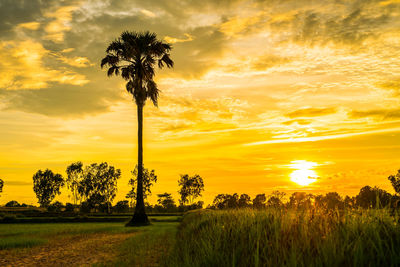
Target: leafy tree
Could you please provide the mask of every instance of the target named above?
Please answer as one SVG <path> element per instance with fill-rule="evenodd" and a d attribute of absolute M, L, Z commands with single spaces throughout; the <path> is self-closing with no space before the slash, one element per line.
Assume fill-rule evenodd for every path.
<path fill-rule="evenodd" d="M 158 205 L 162 206 L 165 210 L 170 210 L 176 207 L 175 202 L 170 193 L 164 193 L 162 194 L 157 194 L 158 199 L 157 201 Z"/>
<path fill-rule="evenodd" d="M 151 196 L 151 188 L 157 181 L 157 175 L 155 175 L 155 171 L 154 169 L 150 171 L 146 168 L 143 168 L 143 197 L 145 201 L 150 194 Z M 134 199 L 136 199 L 137 178 L 138 176 L 138 166 L 136 165 L 134 170 L 131 172 L 132 176 L 128 183 L 132 188 L 131 189 L 127 194 L 125 198 L 130 199 L 130 203 L 132 207 L 133 205 Z"/>
<path fill-rule="evenodd" d="M 359 193 L 355 198 L 357 207 L 358 206 L 364 208 L 379 208 L 388 206 L 391 202 L 392 198 L 392 195 L 386 191 L 377 187 L 363 186 L 365 187 L 361 188 Z"/>
<path fill-rule="evenodd" d="M 129 209 L 129 205 L 127 200 L 122 200 L 124 201 L 118 201 L 114 207 L 114 210 L 119 213 L 127 212 Z"/>
<path fill-rule="evenodd" d="M 35 173 L 33 177 L 33 182 L 34 186 L 33 189 L 38 199 L 38 203 L 43 207 L 47 207 L 55 197 L 55 196 L 61 194 L 60 190 L 63 185 L 64 187 L 64 180 L 61 174 L 54 174 L 51 170 L 47 169 L 44 171 L 40 170 Z"/>
<path fill-rule="evenodd" d="M 5 207 L 20 207 L 20 205 L 17 201 L 13 200 L 11 201 L 10 201 L 7 203 L 6 203 Z"/>
<path fill-rule="evenodd" d="M 239 197 L 237 193 L 232 194 L 234 195 L 226 194 L 219 194 L 214 198 L 212 206 L 217 209 L 229 209 L 238 208 L 238 205 Z"/>
<path fill-rule="evenodd" d="M 238 200 L 238 207 L 241 208 L 246 208 L 251 206 L 252 205 L 250 196 L 246 194 L 241 194 Z"/>
<path fill-rule="evenodd" d="M 48 211 L 51 212 L 61 212 L 62 208 L 63 208 L 63 204 L 61 202 L 57 201 L 54 201 L 56 202 L 50 204 L 47 208 Z"/>
<path fill-rule="evenodd" d="M 78 191 L 85 199 L 88 203 L 89 207 L 93 208 L 97 205 L 98 206 L 103 204 L 107 205 L 107 212 L 110 213 L 111 206 L 110 208 L 111 203 L 116 196 L 117 188 L 117 181 L 120 177 L 121 173 L 120 169 L 115 169 L 112 165 L 109 166 L 107 162 L 104 162 L 99 164 L 95 163 L 85 167 L 83 174 L 83 178 L 80 182 L 78 186 Z"/>
<path fill-rule="evenodd" d="M 3 191 L 4 182 L 1 178 L 0 180 L 0 193 L 4 192 Z"/>
<path fill-rule="evenodd" d="M 65 211 L 68 212 L 72 212 L 74 211 L 76 206 L 74 204 L 70 203 L 66 203 L 65 207 Z"/>
<path fill-rule="evenodd" d="M 74 205 L 77 205 L 81 198 L 78 189 L 80 181 L 83 179 L 83 166 L 82 162 L 78 161 L 78 162 L 73 163 L 67 167 L 66 171 L 67 175 L 67 177 L 65 181 L 68 189 L 70 189 L 71 192 Z"/>
<path fill-rule="evenodd" d="M 266 196 L 265 194 L 258 194 L 253 200 L 253 207 L 257 209 L 261 209 L 265 208 Z"/>
<path fill-rule="evenodd" d="M 400 170 L 398 170 L 398 172 L 394 175 L 390 175 L 388 178 L 388 179 L 391 183 L 394 189 L 397 194 L 400 194 Z"/>
<path fill-rule="evenodd" d="M 283 200 L 286 194 L 285 192 L 275 191 L 273 191 L 269 197 L 267 202 L 267 206 L 272 207 L 279 207 L 283 206 Z"/>
<path fill-rule="evenodd" d="M 355 197 L 349 197 L 347 194 L 344 199 L 344 204 L 346 207 L 350 207 L 351 208 L 355 207 L 356 203 Z"/>
<path fill-rule="evenodd" d="M 304 192 L 295 192 L 290 196 L 289 201 L 289 206 L 295 208 L 309 208 L 311 205 L 313 196 L 312 194 L 308 194 Z"/>
<path fill-rule="evenodd" d="M 336 192 L 330 192 L 326 194 L 324 198 L 326 204 L 326 208 L 330 210 L 341 209 L 345 208 L 344 207 L 344 202 L 341 196 Z"/>
<path fill-rule="evenodd" d="M 151 100 L 155 106 L 157 106 L 159 93 L 159 89 L 154 81 L 155 69 L 157 63 L 159 68 L 168 67 L 173 67 L 173 62 L 170 57 L 171 45 L 158 40 L 155 33 L 145 32 L 132 32 L 124 31 L 120 37 L 111 43 L 106 50 L 106 55 L 101 62 L 101 67 L 108 66 L 107 76 L 119 75 L 127 81 L 126 86 L 126 90 L 133 95 L 137 108 L 138 132 L 138 167 L 137 198 L 135 210 L 133 217 L 127 225 L 145 224 L 149 224 L 148 218 L 145 212 L 143 185 L 143 142 L 142 138 L 143 132 L 143 109 L 147 99 Z"/>
<path fill-rule="evenodd" d="M 181 197 L 179 201 L 182 205 L 188 203 L 189 205 L 192 204 L 197 197 L 201 196 L 201 192 L 204 191 L 204 183 L 202 177 L 198 175 L 197 174 L 191 177 L 187 174 L 183 174 L 185 175 L 181 175 L 180 179 L 178 181 L 178 185 L 182 188 L 177 192 L 179 193 Z"/>

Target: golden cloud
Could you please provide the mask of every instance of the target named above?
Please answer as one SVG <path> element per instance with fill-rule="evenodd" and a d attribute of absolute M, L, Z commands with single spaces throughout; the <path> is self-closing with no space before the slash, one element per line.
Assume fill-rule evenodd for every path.
<path fill-rule="evenodd" d="M 44 66 L 43 62 L 43 58 L 49 55 L 49 51 L 44 48 L 41 44 L 32 40 L 28 40 L 24 41 L 12 41 L 0 42 L 0 69 L 2 74 L 0 77 L 0 88 L 4 88 L 8 90 L 25 89 L 35 89 L 46 88 L 50 82 L 57 82 L 63 84 L 83 85 L 89 82 L 84 75 L 72 72 L 56 70 Z"/>
<path fill-rule="evenodd" d="M 45 38 L 58 43 L 62 42 L 64 39 L 64 31 L 68 31 L 72 28 L 69 24 L 72 18 L 72 12 L 78 9 L 80 7 L 76 6 L 65 6 L 59 8 L 54 12 L 48 12 L 45 16 L 45 17 L 54 19 L 54 20 L 47 24 L 45 28 L 45 32 L 48 34 L 45 37 Z"/>
<path fill-rule="evenodd" d="M 36 30 L 40 27 L 40 23 L 38 22 L 27 22 L 29 23 L 24 23 L 18 24 L 18 26 L 16 27 L 32 30 Z"/>
<path fill-rule="evenodd" d="M 334 108 L 304 108 L 286 114 L 286 116 L 291 118 L 304 117 L 312 117 L 328 115 L 335 113 L 336 113 L 336 109 Z"/>
<path fill-rule="evenodd" d="M 187 33 L 186 33 L 183 35 L 187 38 L 185 39 L 181 39 L 168 36 L 165 36 L 164 39 L 166 42 L 171 44 L 184 42 L 188 42 L 193 40 L 193 36 Z"/>

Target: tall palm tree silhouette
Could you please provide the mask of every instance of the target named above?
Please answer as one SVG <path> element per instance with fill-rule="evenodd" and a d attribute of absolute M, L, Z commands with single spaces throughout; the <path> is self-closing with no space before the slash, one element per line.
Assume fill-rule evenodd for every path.
<path fill-rule="evenodd" d="M 158 40 L 155 33 L 147 32 L 134 32 L 124 31 L 118 39 L 110 43 L 106 51 L 106 55 L 101 62 L 101 69 L 106 65 L 108 69 L 107 76 L 119 75 L 127 81 L 126 86 L 126 90 L 133 95 L 137 108 L 138 132 L 138 161 L 137 196 L 134 214 L 127 226 L 136 225 L 145 225 L 149 223 L 145 210 L 143 195 L 143 108 L 148 97 L 156 107 L 158 103 L 159 89 L 153 79 L 155 74 L 155 69 L 158 64 L 159 69 L 165 66 L 169 68 L 173 67 L 173 63 L 169 53 L 172 48 L 170 44 Z"/>

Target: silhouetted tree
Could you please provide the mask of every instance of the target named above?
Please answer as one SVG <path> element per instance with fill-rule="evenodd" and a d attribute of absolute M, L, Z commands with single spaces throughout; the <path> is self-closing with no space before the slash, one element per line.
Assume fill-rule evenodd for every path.
<path fill-rule="evenodd" d="M 157 194 L 158 199 L 157 201 L 158 205 L 159 205 L 167 211 L 172 209 L 176 207 L 175 202 L 170 193 L 164 193 L 162 194 Z"/>
<path fill-rule="evenodd" d="M 325 195 L 324 200 L 326 204 L 326 208 L 330 210 L 341 209 L 345 208 L 344 207 L 344 202 L 341 196 L 336 192 L 330 192 Z"/>
<path fill-rule="evenodd" d="M 65 207 L 65 211 L 68 212 L 73 212 L 75 211 L 75 207 L 76 207 L 74 204 L 70 203 L 66 203 Z"/>
<path fill-rule="evenodd" d="M 68 189 L 70 189 L 71 192 L 74 205 L 77 205 L 81 198 L 78 189 L 79 184 L 83 178 L 83 166 L 82 162 L 78 161 L 78 162 L 73 163 L 67 167 L 66 171 L 67 175 L 67 177 L 65 181 Z"/>
<path fill-rule="evenodd" d="M 273 191 L 269 197 L 267 202 L 267 206 L 270 207 L 275 207 L 275 208 L 283 206 L 283 200 L 286 194 L 285 192 L 275 191 Z"/>
<path fill-rule="evenodd" d="M 234 195 L 226 194 L 219 194 L 214 198 L 212 207 L 216 209 L 229 209 L 238 208 L 238 203 L 239 197 L 237 193 L 232 194 Z"/>
<path fill-rule="evenodd" d="M 238 207 L 241 208 L 247 208 L 252 206 L 251 199 L 249 195 L 245 194 L 241 194 L 238 200 Z"/>
<path fill-rule="evenodd" d="M 312 194 L 308 194 L 304 192 L 294 192 L 290 197 L 289 202 L 289 206 L 293 208 L 308 208 L 311 206 L 312 202 L 313 195 Z"/>
<path fill-rule="evenodd" d="M 124 201 L 118 201 L 114 207 L 113 209 L 117 212 L 119 213 L 128 212 L 129 210 L 129 205 L 127 200 L 122 200 Z"/>
<path fill-rule="evenodd" d="M 56 202 L 50 204 L 47 208 L 48 211 L 51 212 L 61 212 L 62 208 L 63 208 L 63 204 L 61 202 L 57 201 L 54 201 Z"/>
<path fill-rule="evenodd" d="M 13 200 L 8 202 L 5 204 L 5 207 L 20 207 L 20 205 L 17 201 Z"/>
<path fill-rule="evenodd" d="M 143 108 L 147 99 L 151 99 L 154 105 L 157 106 L 159 93 L 159 89 L 153 79 L 155 74 L 156 63 L 160 69 L 165 65 L 168 67 L 173 67 L 173 62 L 170 57 L 171 45 L 158 40 L 155 33 L 146 32 L 142 33 L 124 31 L 121 36 L 110 44 L 106 50 L 107 55 L 101 60 L 101 67 L 108 66 L 108 76 L 116 75 L 120 75 L 127 81 L 126 90 L 133 95 L 137 108 L 138 130 L 138 169 L 137 198 L 135 211 L 132 220 L 126 225 L 145 224 L 150 224 L 145 210 L 143 191 L 143 143 L 142 139 L 143 131 Z"/>
<path fill-rule="evenodd" d="M 261 209 L 265 208 L 266 196 L 265 194 L 258 194 L 253 200 L 253 207 L 257 209 Z"/>
<path fill-rule="evenodd" d="M 157 176 L 154 169 L 150 171 L 146 168 L 143 168 L 143 197 L 145 201 L 150 194 L 151 196 L 151 188 L 157 181 Z M 131 189 L 127 194 L 125 198 L 130 199 L 130 203 L 133 207 L 133 203 L 136 198 L 137 179 L 138 175 L 138 166 L 136 165 L 134 170 L 131 172 L 132 176 L 128 183 L 132 188 Z"/>
<path fill-rule="evenodd" d="M 390 175 L 388 178 L 388 179 L 391 183 L 394 189 L 397 194 L 400 194 L 400 170 L 398 170 L 398 172 L 394 175 Z"/>
<path fill-rule="evenodd" d="M 4 182 L 1 178 L 0 180 L 0 193 L 4 192 L 3 191 Z"/>
<path fill-rule="evenodd" d="M 198 175 L 190 176 L 187 174 L 183 174 L 185 175 L 181 175 L 180 179 L 178 181 L 178 185 L 180 186 L 180 190 L 177 192 L 179 193 L 181 197 L 179 201 L 181 205 L 188 204 L 193 204 L 194 200 L 198 197 L 201 196 L 201 192 L 204 191 L 204 183 L 202 177 Z"/>
<path fill-rule="evenodd" d="M 356 202 L 355 197 L 351 197 L 347 195 L 346 195 L 344 199 L 344 201 L 345 207 L 354 208 L 356 206 Z"/>
<path fill-rule="evenodd" d="M 391 203 L 392 195 L 386 191 L 377 187 L 363 186 L 365 187 L 361 188 L 359 194 L 355 197 L 356 201 L 356 205 L 363 208 L 379 208 L 388 206 Z"/>
<path fill-rule="evenodd" d="M 85 167 L 83 174 L 83 178 L 80 182 L 78 186 L 78 192 L 83 196 L 84 196 L 90 207 L 95 206 L 99 206 L 103 204 L 107 205 L 107 212 L 110 213 L 111 204 L 116 195 L 117 189 L 117 181 L 120 177 L 121 173 L 120 169 L 116 169 L 112 166 L 105 162 L 99 164 L 95 163 Z"/>
<path fill-rule="evenodd" d="M 63 185 L 64 187 L 64 180 L 61 174 L 54 174 L 51 170 L 47 169 L 44 171 L 40 170 L 35 173 L 33 177 L 33 182 L 34 186 L 33 189 L 38 199 L 38 203 L 43 207 L 47 207 L 54 198 L 61 193 L 60 190 Z"/>

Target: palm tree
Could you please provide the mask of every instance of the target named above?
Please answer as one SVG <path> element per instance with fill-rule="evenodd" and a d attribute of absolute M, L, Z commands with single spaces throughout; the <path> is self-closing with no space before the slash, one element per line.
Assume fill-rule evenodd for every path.
<path fill-rule="evenodd" d="M 138 134 L 138 161 L 137 194 L 136 205 L 133 217 L 127 226 L 138 225 L 148 225 L 149 221 L 145 212 L 143 193 L 143 143 L 142 139 L 143 131 L 143 108 L 148 97 L 156 107 L 158 103 L 159 90 L 153 79 L 154 78 L 156 65 L 160 68 L 166 66 L 169 68 L 173 67 L 173 62 L 170 57 L 169 53 L 172 48 L 170 44 L 158 40 L 155 33 L 145 32 L 132 32 L 124 31 L 120 37 L 111 43 L 106 50 L 106 55 L 101 62 L 101 67 L 107 66 L 108 69 L 107 76 L 119 75 L 128 82 L 126 84 L 126 89 L 133 97 L 137 106 Z"/>

